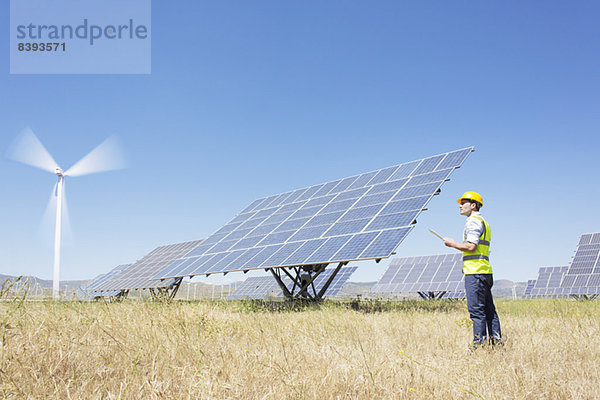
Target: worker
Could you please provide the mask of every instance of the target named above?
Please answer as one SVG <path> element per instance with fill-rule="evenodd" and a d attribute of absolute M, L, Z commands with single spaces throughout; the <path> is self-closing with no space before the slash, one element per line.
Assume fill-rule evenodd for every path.
<path fill-rule="evenodd" d="M 467 217 L 466 224 L 463 235 L 463 243 L 458 243 L 450 238 L 444 238 L 444 245 L 462 251 L 463 257 L 463 273 L 465 277 L 465 287 L 468 311 L 473 324 L 473 348 L 477 348 L 488 342 L 492 345 L 502 345 L 502 339 L 499 319 L 493 301 L 491 290 L 493 283 L 492 268 L 489 261 L 489 251 L 491 236 L 491 231 L 489 225 L 482 216 L 480 212 L 483 202 L 481 195 L 474 192 L 466 192 L 457 201 L 460 206 L 460 214 Z"/>

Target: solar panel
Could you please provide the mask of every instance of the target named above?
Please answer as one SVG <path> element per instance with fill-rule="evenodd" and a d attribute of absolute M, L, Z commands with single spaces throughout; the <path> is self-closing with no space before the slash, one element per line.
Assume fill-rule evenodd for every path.
<path fill-rule="evenodd" d="M 460 167 L 473 148 L 469 147 L 451 152 L 305 188 L 263 198 L 254 201 L 229 222 L 205 240 L 202 244 L 156 274 L 155 278 L 163 279 L 214 273 L 294 266 L 318 265 L 336 262 L 385 258 L 389 257 L 411 230 L 416 218 L 456 168 Z"/>
<path fill-rule="evenodd" d="M 539 267 L 538 276 L 533 287 L 532 287 L 530 295 L 532 298 L 539 297 L 551 297 L 555 298 L 560 297 L 566 297 L 567 294 L 560 287 L 563 276 L 569 267 L 564 266 L 559 266 L 555 267 Z"/>
<path fill-rule="evenodd" d="M 590 233 L 581 235 L 575 255 L 563 278 L 560 287 L 566 293 L 573 295 L 595 295 L 600 294 L 600 233 Z"/>
<path fill-rule="evenodd" d="M 531 298 L 531 292 L 536 282 L 536 280 L 528 280 L 527 284 L 523 297 L 526 298 Z"/>
<path fill-rule="evenodd" d="M 378 283 L 371 288 L 371 292 L 390 293 L 434 293 L 436 298 L 445 292 L 448 298 L 464 297 L 464 276 L 462 272 L 462 255 L 458 253 L 436 255 L 399 258 L 392 259 L 389 266 Z"/>
<path fill-rule="evenodd" d="M 133 264 L 122 264 L 117 266 L 107 273 L 99 276 L 94 279 L 88 286 L 86 292 L 89 292 L 89 296 L 92 298 L 101 297 L 108 297 L 115 296 L 120 293 L 120 290 L 107 291 L 103 292 L 96 290 L 97 287 L 111 279 L 112 277 L 131 266 Z"/>
<path fill-rule="evenodd" d="M 116 291 L 137 289 L 158 288 L 163 288 L 171 286 L 175 281 L 174 279 L 159 281 L 153 279 L 154 275 L 163 268 L 201 244 L 203 240 L 197 240 L 158 247 L 138 261 L 99 284 L 94 286 L 94 291 Z"/>
<path fill-rule="evenodd" d="M 228 299 L 264 299 L 270 296 L 277 296 L 281 291 L 279 286 L 272 276 L 265 276 L 263 277 L 250 277 L 237 286 L 236 290 L 232 294 L 228 296 Z"/>

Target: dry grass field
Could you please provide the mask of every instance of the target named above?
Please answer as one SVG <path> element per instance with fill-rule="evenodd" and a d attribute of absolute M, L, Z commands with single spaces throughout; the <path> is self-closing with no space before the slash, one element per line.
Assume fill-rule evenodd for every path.
<path fill-rule="evenodd" d="M 385 399 L 600 399 L 600 303 L 596 301 L 553 300 L 497 301 L 506 341 L 503 349 L 482 349 L 472 352 L 468 349 L 471 328 L 464 303 L 412 301 L 392 303 L 362 302 L 358 304 L 327 303 L 279 310 L 271 304 L 247 302 L 176 302 L 168 304 L 128 300 L 122 303 L 32 302 L 23 297 L 4 297 L 0 306 L 0 396 L 9 399 Z"/>

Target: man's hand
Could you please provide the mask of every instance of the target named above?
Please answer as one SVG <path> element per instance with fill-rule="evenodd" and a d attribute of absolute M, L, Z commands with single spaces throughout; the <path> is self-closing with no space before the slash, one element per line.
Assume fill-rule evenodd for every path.
<path fill-rule="evenodd" d="M 444 238 L 444 242 L 445 246 L 449 247 L 456 248 L 457 244 L 452 238 Z"/>

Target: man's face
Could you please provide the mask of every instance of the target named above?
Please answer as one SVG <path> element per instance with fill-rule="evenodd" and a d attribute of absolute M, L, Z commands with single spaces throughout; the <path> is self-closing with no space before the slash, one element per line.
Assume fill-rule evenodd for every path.
<path fill-rule="evenodd" d="M 475 203 L 473 203 L 467 200 L 462 200 L 460 206 L 460 214 L 466 216 L 470 216 L 473 211 L 476 211 L 476 207 Z"/>

